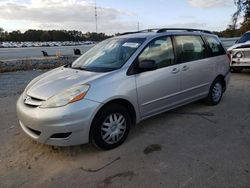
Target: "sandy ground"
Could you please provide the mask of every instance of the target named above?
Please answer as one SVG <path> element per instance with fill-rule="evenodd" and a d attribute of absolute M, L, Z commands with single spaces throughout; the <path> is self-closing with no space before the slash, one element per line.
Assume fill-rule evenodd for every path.
<path fill-rule="evenodd" d="M 15 104 L 18 96 L 22 91 L 29 80 L 43 72 L 29 70 L 28 72 L 6 73 L 0 75 L 0 187 L 118 187 L 212 187 L 243 188 L 250 187 L 250 78 L 250 73 L 233 74 L 230 85 L 222 101 L 218 106 L 212 107 L 207 106 L 200 102 L 194 103 L 143 121 L 132 130 L 126 142 L 119 148 L 109 151 L 101 151 L 88 145 L 61 148 L 43 145 L 29 139 L 22 131 L 18 124 L 15 108 Z"/>

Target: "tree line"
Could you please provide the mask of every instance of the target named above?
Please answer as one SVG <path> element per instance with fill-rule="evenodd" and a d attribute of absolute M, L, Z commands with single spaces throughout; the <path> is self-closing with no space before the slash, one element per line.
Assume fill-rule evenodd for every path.
<path fill-rule="evenodd" d="M 4 29 L 0 27 L 0 41 L 13 41 L 17 42 L 26 41 L 39 41 L 43 42 L 50 41 L 100 41 L 110 37 L 104 33 L 99 33 L 91 32 L 83 33 L 80 31 L 72 30 L 66 31 L 68 30 L 35 30 L 31 29 L 24 32 L 23 33 L 19 30 L 10 32 L 4 31 Z"/>
<path fill-rule="evenodd" d="M 64 30 L 47 30 L 49 31 L 43 30 L 28 30 L 22 33 L 19 30 L 10 32 L 4 31 L 4 29 L 0 27 L 0 41 L 13 41 L 17 42 L 26 41 L 87 41 L 85 40 L 92 41 L 100 41 L 112 36 L 109 36 L 104 33 L 98 33 L 92 32 L 82 33 L 81 31 L 71 30 L 70 31 Z M 226 30 L 219 32 L 213 32 L 220 37 L 238 37 L 247 31 L 250 31 L 250 0 L 234 0 L 237 10 L 232 16 L 231 23 Z M 244 19 L 242 23 L 238 27 L 238 20 L 242 14 Z"/>
<path fill-rule="evenodd" d="M 234 2 L 237 8 L 236 12 L 232 15 L 232 18 L 231 23 L 226 30 L 219 32 L 215 32 L 218 36 L 223 37 L 236 37 L 240 36 L 245 33 L 245 32 L 250 31 L 250 0 L 234 0 Z M 243 21 L 238 27 L 238 21 L 241 15 L 243 16 Z"/>

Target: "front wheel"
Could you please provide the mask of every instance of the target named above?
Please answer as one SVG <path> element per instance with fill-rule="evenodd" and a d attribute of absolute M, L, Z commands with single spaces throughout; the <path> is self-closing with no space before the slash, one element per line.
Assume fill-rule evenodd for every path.
<path fill-rule="evenodd" d="M 221 79 L 217 78 L 212 84 L 210 88 L 208 96 L 205 99 L 205 103 L 207 103 L 209 105 L 217 105 L 221 100 L 223 93 L 223 85 Z"/>
<path fill-rule="evenodd" d="M 93 144 L 98 147 L 105 150 L 112 149 L 122 144 L 126 139 L 130 130 L 131 120 L 130 116 L 126 108 L 121 105 L 117 104 L 109 104 L 99 111 L 96 116 L 93 122 L 91 132 L 91 139 Z"/>

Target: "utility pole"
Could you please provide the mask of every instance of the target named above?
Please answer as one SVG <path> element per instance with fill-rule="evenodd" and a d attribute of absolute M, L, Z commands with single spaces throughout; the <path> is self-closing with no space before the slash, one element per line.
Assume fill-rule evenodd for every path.
<path fill-rule="evenodd" d="M 98 32 L 97 19 L 97 11 L 96 0 L 95 1 L 95 7 L 94 5 L 95 13 L 95 21 L 96 33 Z"/>
<path fill-rule="evenodd" d="M 137 26 L 138 32 L 140 29 L 140 24 L 138 20 Z"/>

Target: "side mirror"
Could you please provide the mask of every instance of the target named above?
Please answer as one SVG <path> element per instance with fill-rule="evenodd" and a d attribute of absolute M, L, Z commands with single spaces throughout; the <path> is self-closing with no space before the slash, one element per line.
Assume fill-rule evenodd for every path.
<path fill-rule="evenodd" d="M 157 65 L 155 61 L 153 60 L 144 60 L 140 62 L 139 63 L 138 67 L 140 72 L 150 71 L 155 70 L 157 69 Z"/>

